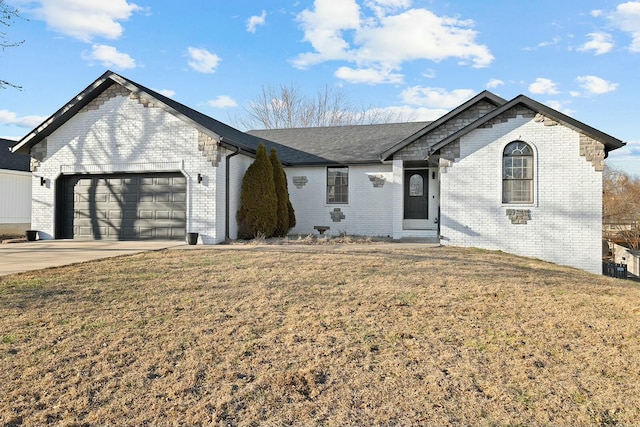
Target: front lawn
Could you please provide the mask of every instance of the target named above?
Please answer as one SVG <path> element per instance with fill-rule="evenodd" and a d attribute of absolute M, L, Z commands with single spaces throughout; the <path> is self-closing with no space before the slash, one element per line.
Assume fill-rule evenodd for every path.
<path fill-rule="evenodd" d="M 633 283 L 592 275 L 573 269 L 496 252 L 453 248 L 391 249 L 373 246 L 347 248 L 303 246 L 160 251 L 0 277 L 0 425 L 305 425 L 592 425 L 637 424 L 640 416 L 640 288 Z"/>

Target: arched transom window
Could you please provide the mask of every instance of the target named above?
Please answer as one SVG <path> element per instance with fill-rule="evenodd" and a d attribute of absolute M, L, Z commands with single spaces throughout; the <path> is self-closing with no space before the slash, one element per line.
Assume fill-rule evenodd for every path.
<path fill-rule="evenodd" d="M 409 184 L 409 196 L 414 197 L 423 197 L 424 193 L 424 182 L 422 176 L 419 174 L 415 174 L 410 177 Z"/>
<path fill-rule="evenodd" d="M 522 203 L 533 203 L 533 187 L 534 178 L 533 151 L 529 145 L 521 141 L 515 141 L 508 144 L 505 148 L 503 154 L 503 203 L 511 203 L 515 204 Z"/>

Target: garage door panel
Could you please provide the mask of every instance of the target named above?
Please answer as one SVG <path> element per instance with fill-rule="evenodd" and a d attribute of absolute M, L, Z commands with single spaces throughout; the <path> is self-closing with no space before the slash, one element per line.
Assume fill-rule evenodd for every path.
<path fill-rule="evenodd" d="M 170 229 L 165 228 L 163 229 L 157 230 L 157 236 L 158 238 L 162 238 L 169 239 L 171 236 Z"/>
<path fill-rule="evenodd" d="M 123 199 L 124 203 L 138 203 L 139 199 L 139 194 L 137 193 L 125 193 Z M 136 189 L 132 188 L 131 189 L 127 189 L 127 191 L 136 191 L 134 190 Z"/>
<path fill-rule="evenodd" d="M 179 173 L 157 173 L 159 174 L 104 176 L 89 176 L 85 175 L 68 177 L 63 184 L 64 200 L 60 205 L 63 210 L 63 218 L 60 230 L 65 238 L 82 238 L 127 240 L 138 239 L 183 239 L 186 234 L 186 178 Z"/>
<path fill-rule="evenodd" d="M 153 228 L 145 227 L 140 227 L 139 233 L 140 237 L 147 238 L 155 237 L 158 235 L 154 236 L 154 230 Z"/>
<path fill-rule="evenodd" d="M 172 228 L 170 229 L 171 233 L 171 239 L 176 239 L 176 240 L 180 239 L 184 239 L 186 236 L 186 229 L 184 228 Z"/>
<path fill-rule="evenodd" d="M 159 220 L 165 220 L 170 218 L 170 211 L 166 210 L 157 210 L 155 211 L 156 219 Z"/>
<path fill-rule="evenodd" d="M 142 220 L 150 219 L 154 219 L 154 214 L 153 210 L 142 210 L 142 208 L 139 212 L 139 214 L 138 218 Z"/>

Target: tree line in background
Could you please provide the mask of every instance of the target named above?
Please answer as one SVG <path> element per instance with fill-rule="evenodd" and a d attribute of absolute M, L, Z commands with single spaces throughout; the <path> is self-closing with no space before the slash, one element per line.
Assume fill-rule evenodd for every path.
<path fill-rule="evenodd" d="M 288 188 L 286 175 L 275 149 L 271 149 L 269 157 L 264 144 L 259 144 L 255 159 L 244 174 L 240 198 L 240 207 L 237 213 L 239 239 L 252 239 L 258 237 L 283 237 L 296 225 L 295 213 L 289 198 Z"/>
<path fill-rule="evenodd" d="M 604 238 L 633 250 L 640 250 L 640 177 L 631 175 L 616 169 L 606 166 L 603 176 L 603 230 Z"/>

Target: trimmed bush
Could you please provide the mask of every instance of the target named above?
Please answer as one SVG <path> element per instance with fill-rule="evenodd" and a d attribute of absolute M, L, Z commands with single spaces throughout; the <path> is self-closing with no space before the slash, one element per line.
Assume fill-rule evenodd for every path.
<path fill-rule="evenodd" d="M 286 236 L 288 232 L 295 224 L 295 214 L 289 198 L 288 187 L 286 175 L 277 154 L 276 150 L 272 148 L 270 152 L 270 159 L 273 171 L 273 176 L 277 199 L 277 223 L 274 235 L 280 237 Z"/>
<path fill-rule="evenodd" d="M 273 169 L 264 145 L 259 144 L 256 154 L 256 158 L 244 175 L 242 184 L 240 200 L 240 207 L 237 213 L 239 239 L 250 239 L 260 236 L 268 237 L 273 236 L 277 225 L 277 196 L 274 182 Z"/>

